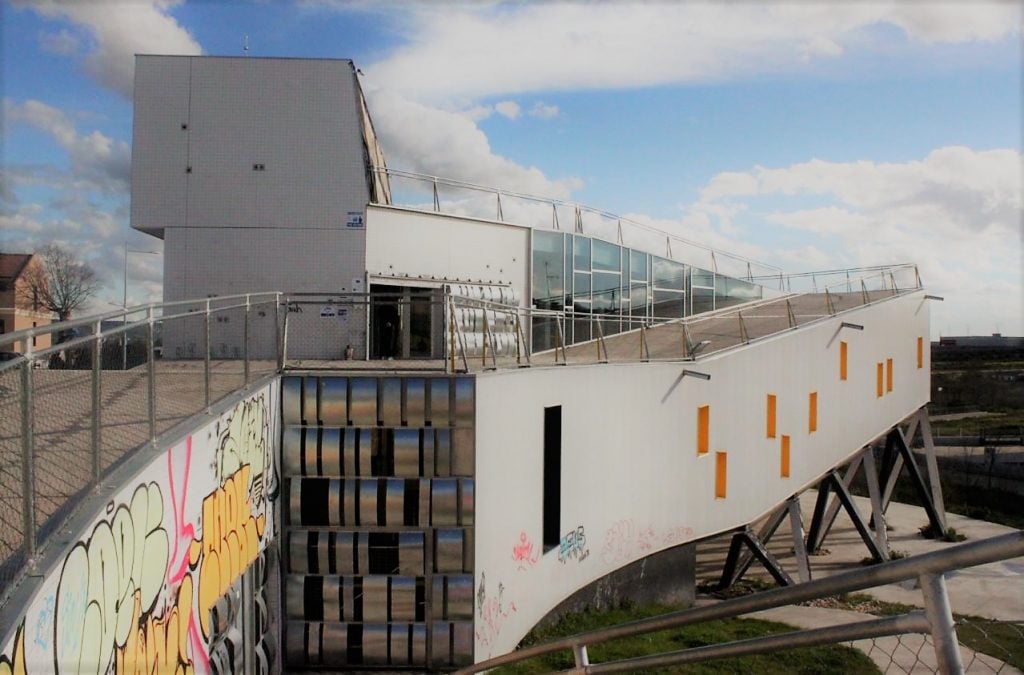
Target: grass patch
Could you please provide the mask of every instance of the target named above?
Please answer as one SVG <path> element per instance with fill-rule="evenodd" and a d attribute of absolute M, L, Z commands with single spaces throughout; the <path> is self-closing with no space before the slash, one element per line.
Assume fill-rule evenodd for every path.
<path fill-rule="evenodd" d="M 926 539 L 934 540 L 938 539 L 942 541 L 952 543 L 965 541 L 968 537 L 958 532 L 954 527 L 949 527 L 943 532 L 939 531 L 933 524 L 929 522 L 919 528 L 919 532 L 922 537 Z"/>
<path fill-rule="evenodd" d="M 753 619 L 727 619 L 618 640 L 588 647 L 591 663 L 603 662 L 788 632 L 795 629 L 783 624 Z M 839 672 L 846 673 L 876 673 L 880 672 L 871 660 L 859 650 L 843 646 L 787 649 L 759 656 L 725 659 L 647 672 L 717 674 L 750 672 L 773 674 Z M 572 613 L 553 624 L 532 631 L 521 644 L 527 646 L 603 627 L 663 614 L 680 608 L 660 605 L 624 606 L 609 611 Z M 542 673 L 572 668 L 574 664 L 572 653 L 567 650 L 491 671 L 497 673 Z"/>
<path fill-rule="evenodd" d="M 999 659 L 1018 669 L 1024 669 L 1024 623 L 1001 622 L 972 616 L 953 615 L 957 623 L 956 629 L 959 642 L 977 652 L 983 653 Z"/>

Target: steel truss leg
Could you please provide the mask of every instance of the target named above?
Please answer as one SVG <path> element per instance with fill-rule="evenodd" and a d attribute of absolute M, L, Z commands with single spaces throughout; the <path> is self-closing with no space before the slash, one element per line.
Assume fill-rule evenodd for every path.
<path fill-rule="evenodd" d="M 901 430 L 897 428 L 889 433 L 893 438 L 897 451 L 902 455 L 905 465 L 922 502 L 931 525 L 938 533 L 942 534 L 946 531 L 944 514 L 940 512 L 932 497 L 933 493 L 926 484 L 923 477 L 910 449 L 909 445 Z M 934 485 L 941 491 L 938 481 L 937 470 L 936 466 L 934 477 Z M 931 452 L 934 460 L 934 446 Z"/>
<path fill-rule="evenodd" d="M 720 589 L 727 588 L 738 581 L 749 566 L 755 557 L 771 575 L 778 585 L 783 586 L 793 585 L 794 581 L 782 567 L 776 557 L 770 553 L 759 538 L 747 529 L 736 532 L 733 536 L 719 585 Z M 750 553 L 750 559 L 745 561 L 743 570 L 738 573 L 738 562 L 743 544 L 747 547 Z M 786 508 L 778 510 L 785 517 Z"/>
<path fill-rule="evenodd" d="M 810 553 L 817 553 L 826 537 L 830 531 L 838 514 L 841 505 L 838 496 L 833 499 L 831 505 L 828 505 L 829 487 L 824 480 L 819 486 L 819 494 L 807 541 L 807 548 Z M 863 449 L 850 463 L 841 481 L 844 487 L 848 487 L 852 482 L 863 461 Z"/>
<path fill-rule="evenodd" d="M 824 514 L 830 491 L 834 491 L 839 502 L 846 511 L 873 558 L 880 562 L 888 558 L 872 535 L 868 525 L 857 508 L 848 490 L 846 480 L 840 477 L 838 471 L 834 470 L 824 477 L 819 487 L 818 497 L 808 537 L 809 544 L 808 549 L 814 551 L 818 551 L 824 538 Z M 809 546 L 812 541 L 818 544 L 814 547 Z M 847 471 L 847 478 L 853 477 Z"/>

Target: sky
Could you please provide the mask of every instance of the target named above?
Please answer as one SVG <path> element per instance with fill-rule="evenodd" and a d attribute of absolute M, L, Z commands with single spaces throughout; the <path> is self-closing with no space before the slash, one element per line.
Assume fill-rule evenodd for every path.
<path fill-rule="evenodd" d="M 795 272 L 914 262 L 929 293 L 945 298 L 932 304 L 932 337 L 972 334 L 1024 335 L 1022 159 L 1022 2 L 566 3 L 415 3 L 325 0 L 192 2 L 173 0 L 4 0 L 0 7 L 3 145 L 0 160 L 0 250 L 25 253 L 53 241 L 72 247 L 100 273 L 105 283 L 89 310 L 104 311 L 122 304 L 126 244 L 129 305 L 161 299 L 162 241 L 129 229 L 133 56 L 137 53 L 349 58 L 355 61 L 389 167 L 578 202 Z"/>

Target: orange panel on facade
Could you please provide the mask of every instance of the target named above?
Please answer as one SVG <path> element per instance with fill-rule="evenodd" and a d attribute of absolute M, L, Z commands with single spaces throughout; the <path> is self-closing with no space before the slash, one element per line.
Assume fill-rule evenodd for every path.
<path fill-rule="evenodd" d="M 790 436 L 786 435 L 781 435 L 781 460 L 780 471 L 781 477 L 787 478 L 790 477 Z"/>
<path fill-rule="evenodd" d="M 817 431 L 817 392 L 811 392 L 809 395 L 809 406 L 808 429 L 808 433 L 813 433 Z"/>
<path fill-rule="evenodd" d="M 881 398 L 884 394 L 884 363 L 878 362 L 876 369 L 876 397 Z"/>
<path fill-rule="evenodd" d="M 923 337 L 918 336 L 917 339 L 917 368 L 922 370 L 923 366 L 923 356 L 924 352 Z"/>
<path fill-rule="evenodd" d="M 840 341 L 840 357 L 839 376 L 841 381 L 846 381 L 848 373 L 848 343 L 844 341 Z"/>
<path fill-rule="evenodd" d="M 715 498 L 726 498 L 727 478 L 727 453 L 719 450 L 716 454 L 715 492 Z"/>
<path fill-rule="evenodd" d="M 697 451 L 700 456 L 709 452 L 709 406 L 706 405 L 698 407 Z"/>
<path fill-rule="evenodd" d="M 777 401 L 776 396 L 768 393 L 767 398 L 766 425 L 767 427 L 767 438 L 776 438 L 776 413 Z"/>
<path fill-rule="evenodd" d="M 886 392 L 893 392 L 893 358 L 886 359 Z"/>

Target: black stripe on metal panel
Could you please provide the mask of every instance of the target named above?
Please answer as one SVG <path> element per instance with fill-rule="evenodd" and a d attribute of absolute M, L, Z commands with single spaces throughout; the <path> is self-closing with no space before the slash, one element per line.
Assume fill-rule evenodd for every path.
<path fill-rule="evenodd" d="M 322 458 L 323 454 L 323 428 L 318 426 L 317 431 L 316 458 L 316 473 L 319 477 L 324 475 Z"/>
<path fill-rule="evenodd" d="M 347 663 L 351 665 L 359 665 L 363 663 L 362 652 L 363 628 L 362 623 L 349 623 L 347 626 Z"/>
<path fill-rule="evenodd" d="M 355 513 L 352 523 L 355 524 L 361 524 L 361 501 L 360 480 L 355 480 L 348 484 L 352 486 L 354 494 L 353 499 Z"/>
<path fill-rule="evenodd" d="M 393 620 L 392 599 L 392 584 L 393 578 L 388 575 L 386 582 L 387 599 L 386 602 L 386 617 L 389 622 Z M 390 646 L 389 648 L 389 663 L 390 661 Z M 389 636 L 389 646 L 390 644 L 390 634 Z"/>
<path fill-rule="evenodd" d="M 391 624 L 388 624 L 386 630 L 386 664 L 392 664 L 392 631 L 393 629 Z M 390 589 L 390 579 L 389 581 L 389 591 Z M 389 617 L 390 615 L 390 609 L 389 611 Z"/>
<path fill-rule="evenodd" d="M 305 377 L 300 377 L 299 380 L 300 385 L 299 398 L 299 404 L 300 420 L 303 425 L 306 425 L 305 400 Z"/>
<path fill-rule="evenodd" d="M 352 540 L 353 543 L 352 548 L 352 566 L 353 574 L 363 574 L 367 572 L 359 569 L 359 557 L 358 552 L 361 533 L 353 533 Z"/>
<path fill-rule="evenodd" d="M 321 664 L 324 663 L 324 626 L 320 624 L 318 632 L 318 643 L 319 661 Z"/>
<path fill-rule="evenodd" d="M 455 635 L 454 623 L 450 624 L 448 635 L 449 649 L 448 651 L 449 655 L 448 664 L 454 664 L 455 660 L 455 651 L 454 647 Z"/>
<path fill-rule="evenodd" d="M 328 535 L 328 574 L 337 574 L 337 563 L 336 548 L 337 532 L 331 531 Z"/>
<path fill-rule="evenodd" d="M 415 619 L 417 622 L 421 622 L 425 621 L 425 578 L 419 576 L 416 581 L 415 602 Z"/>
<path fill-rule="evenodd" d="M 300 516 L 302 525 L 318 525 L 325 526 L 329 524 L 328 511 L 329 487 L 329 480 L 320 478 L 302 478 L 301 489 Z"/>
<path fill-rule="evenodd" d="M 368 574 L 397 574 L 399 567 L 399 533 L 368 533 L 369 552 L 368 550 L 369 566 Z"/>
<path fill-rule="evenodd" d="M 413 665 L 413 638 L 414 628 L 412 624 L 407 624 L 407 650 L 406 663 L 409 665 Z"/>
<path fill-rule="evenodd" d="M 363 579 L 361 576 L 353 577 L 353 621 L 358 622 L 363 622 Z"/>
<path fill-rule="evenodd" d="M 418 525 L 419 508 L 419 479 L 411 479 L 405 481 L 403 509 L 404 513 L 403 524 L 406 526 L 414 526 Z M 421 469 L 422 467 L 422 453 L 421 455 Z"/>
<path fill-rule="evenodd" d="M 299 429 L 300 445 L 300 476 L 307 476 L 306 465 L 306 428 Z"/>
<path fill-rule="evenodd" d="M 303 623 L 303 648 L 306 658 L 307 662 L 311 660 L 309 652 L 309 639 L 310 623 Z M 300 399 L 301 402 L 301 396 Z"/>
<path fill-rule="evenodd" d="M 379 526 L 387 525 L 387 481 L 383 479 L 377 479 L 377 503 L 376 524 Z"/>
<path fill-rule="evenodd" d="M 418 435 L 418 472 L 419 476 L 424 476 L 424 435 L 428 431 L 424 429 L 420 429 Z"/>
<path fill-rule="evenodd" d="M 304 609 L 303 613 L 305 621 L 323 621 L 323 577 L 317 576 L 306 576 L 304 579 Z"/>
<path fill-rule="evenodd" d="M 307 562 L 307 569 L 310 574 L 320 574 L 319 565 L 318 546 L 319 532 L 315 531 L 307 531 L 307 544 L 306 548 Z"/>

